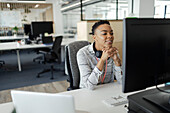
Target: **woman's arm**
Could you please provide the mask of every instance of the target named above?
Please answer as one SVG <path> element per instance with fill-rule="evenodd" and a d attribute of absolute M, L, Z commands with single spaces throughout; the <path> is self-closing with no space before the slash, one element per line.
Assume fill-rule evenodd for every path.
<path fill-rule="evenodd" d="M 94 85 L 95 87 L 98 83 L 99 76 L 102 74 L 102 70 L 101 72 L 97 67 L 96 65 L 94 69 L 92 69 L 92 67 L 90 65 L 90 61 L 88 60 L 88 56 L 81 50 L 79 51 L 78 51 L 77 55 L 77 59 L 78 65 L 80 72 L 80 86 L 84 87 L 82 88 L 94 89 Z"/>
<path fill-rule="evenodd" d="M 116 78 L 116 80 L 120 83 L 122 83 L 122 70 L 121 66 L 116 66 L 115 64 L 114 69 L 114 74 Z"/>

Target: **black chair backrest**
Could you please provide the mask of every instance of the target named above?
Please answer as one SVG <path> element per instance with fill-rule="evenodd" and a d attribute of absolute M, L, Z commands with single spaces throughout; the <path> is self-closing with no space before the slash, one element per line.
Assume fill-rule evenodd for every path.
<path fill-rule="evenodd" d="M 80 78 L 80 73 L 78 68 L 77 59 L 77 54 L 78 50 L 87 45 L 90 44 L 88 41 L 77 41 L 72 43 L 71 43 L 66 46 L 65 49 L 65 57 L 66 55 L 65 59 L 66 63 L 67 72 L 69 79 L 68 77 L 70 84 L 70 88 L 73 89 L 77 89 L 79 88 Z"/>
<path fill-rule="evenodd" d="M 55 40 L 52 47 L 52 50 L 55 54 L 55 56 L 56 54 L 59 60 L 60 63 L 61 61 L 61 45 L 63 36 L 57 36 L 59 37 L 55 37 Z"/>
<path fill-rule="evenodd" d="M 42 43 L 45 44 L 52 44 L 53 43 L 53 39 L 52 36 L 43 36 L 42 39 Z"/>

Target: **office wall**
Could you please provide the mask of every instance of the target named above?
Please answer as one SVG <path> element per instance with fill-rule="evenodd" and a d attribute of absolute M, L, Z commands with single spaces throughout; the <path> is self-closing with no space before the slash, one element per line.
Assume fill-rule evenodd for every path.
<path fill-rule="evenodd" d="M 52 7 L 48 7 L 50 8 L 43 9 L 39 14 L 39 16 L 41 21 L 53 21 L 53 11 Z"/>
<path fill-rule="evenodd" d="M 53 20 L 55 29 L 54 31 L 56 34 L 60 34 L 64 33 L 63 27 L 64 29 L 63 24 L 63 16 L 60 9 L 61 9 L 61 6 L 58 0 L 54 0 L 50 2 L 52 2 L 53 11 L 53 15 L 54 21 Z"/>
<path fill-rule="evenodd" d="M 20 9 L 9 11 L 11 10 L 5 10 L 1 11 L 0 9 L 0 26 L 3 27 L 13 27 L 15 26 L 22 27 L 22 24 L 29 24 L 33 21 L 43 21 L 43 12 L 45 15 L 45 21 L 53 21 L 53 16 L 52 7 L 51 7 L 47 9 L 30 9 L 31 12 L 29 13 L 25 13 L 24 9 Z"/>
<path fill-rule="evenodd" d="M 21 27 L 22 26 L 20 16 L 21 18 L 21 14 L 20 11 L 11 11 L 5 10 L 7 11 L 1 11 L 0 14 L 0 27 L 15 27 L 16 26 Z"/>
<path fill-rule="evenodd" d="M 87 40 L 91 42 L 93 41 L 91 40 L 89 40 L 89 36 L 88 35 L 89 31 L 87 27 L 89 26 L 87 24 L 89 23 L 86 21 L 81 21 L 77 23 L 77 40 Z"/>
<path fill-rule="evenodd" d="M 54 8 L 50 7 L 40 13 L 39 16 L 42 22 L 43 21 L 53 21 L 54 23 L 53 18 L 53 9 Z M 55 34 L 55 29 L 54 24 L 53 22 L 53 30 Z"/>
<path fill-rule="evenodd" d="M 27 13 L 21 12 L 22 14 L 21 20 L 22 18 L 23 20 L 24 16 L 28 16 L 26 18 L 27 21 L 21 23 L 29 23 L 29 24 L 33 21 L 42 21 L 41 17 L 39 16 L 42 11 L 43 10 L 31 9 L 31 13 Z"/>
<path fill-rule="evenodd" d="M 45 11 L 46 15 L 46 21 L 53 21 L 53 10 L 51 6 L 50 8 Z"/>
<path fill-rule="evenodd" d="M 155 7 L 154 9 L 155 0 L 133 0 L 133 6 L 132 4 L 132 0 L 128 0 L 128 15 L 129 17 L 133 17 L 148 18 L 152 18 L 154 17 Z M 132 10 L 133 8 L 133 12 Z"/>
<path fill-rule="evenodd" d="M 123 21 L 121 20 L 111 20 L 113 21 L 109 21 L 114 33 L 114 41 L 113 46 L 118 48 L 120 54 L 121 60 L 122 58 L 122 47 L 123 31 Z M 82 22 L 78 22 L 77 27 L 77 39 L 80 40 L 88 40 L 89 42 L 93 42 L 93 39 L 91 35 L 88 34 L 92 32 L 91 31 L 92 25 L 97 21 L 80 21 Z"/>

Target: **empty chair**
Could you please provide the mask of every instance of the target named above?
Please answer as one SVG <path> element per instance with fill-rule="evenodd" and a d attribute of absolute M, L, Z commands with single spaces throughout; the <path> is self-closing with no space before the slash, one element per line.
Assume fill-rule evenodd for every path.
<path fill-rule="evenodd" d="M 52 36 L 45 36 L 47 37 L 43 36 L 42 39 L 43 44 L 52 44 L 53 43 L 53 39 Z M 49 48 L 40 48 L 42 49 L 37 49 L 37 54 L 44 54 L 44 51 L 45 53 L 50 52 L 51 49 Z M 43 60 L 45 60 L 43 56 L 39 56 L 35 58 L 34 57 L 33 62 L 38 62 L 41 63 L 39 62 L 44 63 L 46 62 Z"/>
<path fill-rule="evenodd" d="M 0 65 L 1 67 L 4 63 L 5 65 L 5 61 L 0 60 Z"/>
<path fill-rule="evenodd" d="M 78 50 L 87 45 L 90 44 L 88 41 L 77 41 L 72 43 L 71 43 L 66 46 L 65 47 L 65 61 L 66 67 L 65 65 L 66 71 L 67 76 L 68 74 L 68 78 L 67 80 L 70 84 L 71 85 L 67 88 L 68 92 L 70 90 L 78 89 L 79 88 L 80 78 L 80 74 L 77 62 L 77 54 Z"/>
<path fill-rule="evenodd" d="M 49 68 L 45 69 L 42 71 L 38 73 L 37 77 L 40 77 L 40 73 L 41 74 L 48 72 L 51 72 L 51 79 L 54 79 L 53 72 L 54 71 L 58 71 L 61 69 L 54 69 L 54 64 L 52 63 L 56 62 L 61 63 L 61 46 L 62 38 L 64 37 L 60 36 L 58 37 L 56 37 L 54 42 L 53 45 L 53 46 L 50 52 L 44 52 L 44 63 L 50 63 L 51 65 Z"/>
<path fill-rule="evenodd" d="M 7 36 L 12 36 L 12 31 L 10 29 L 7 33 Z"/>

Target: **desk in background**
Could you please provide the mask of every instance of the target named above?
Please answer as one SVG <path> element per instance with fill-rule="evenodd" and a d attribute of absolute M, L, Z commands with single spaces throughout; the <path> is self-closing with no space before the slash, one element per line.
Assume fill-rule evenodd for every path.
<path fill-rule="evenodd" d="M 3 41 L 8 40 L 17 40 L 28 39 L 30 37 L 26 36 L 0 36 L 0 41 L 3 40 Z"/>
<path fill-rule="evenodd" d="M 56 93 L 59 94 L 70 95 L 74 96 L 75 104 L 75 106 L 76 110 L 85 111 L 87 111 L 89 113 L 127 113 L 127 112 L 124 107 L 124 105 L 116 106 L 117 107 L 112 107 L 105 105 L 102 101 L 107 98 L 113 96 L 121 95 L 123 94 L 121 90 L 123 90 L 122 89 L 121 85 L 116 82 L 117 83 L 111 83 L 102 85 L 98 85 L 95 90 L 81 89 L 69 91 L 64 92 L 60 93 Z M 11 113 L 11 112 L 13 109 L 13 104 L 11 101 L 10 103 L 0 104 L 0 113 Z"/>
<path fill-rule="evenodd" d="M 28 36 L 0 36 L 0 41 L 3 40 L 3 41 L 8 40 L 18 40 L 27 39 L 30 37 Z M 56 37 L 59 36 L 64 36 L 62 37 L 67 38 L 71 36 L 72 37 L 76 36 L 73 34 L 51 34 L 50 36 Z"/>
<path fill-rule="evenodd" d="M 11 50 L 16 50 L 17 55 L 18 67 L 19 71 L 23 70 L 21 68 L 21 64 L 19 51 L 23 49 L 28 49 L 41 48 L 45 48 L 49 47 L 48 48 L 52 47 L 52 43 L 51 45 L 47 44 L 48 45 L 42 44 L 26 44 L 22 45 L 17 42 L 8 42 L 4 43 L 0 43 L 0 51 Z M 65 55 L 64 53 L 65 45 L 69 44 L 70 43 L 75 41 L 75 39 L 73 38 L 63 38 L 61 45 L 61 61 L 64 62 Z"/>
<path fill-rule="evenodd" d="M 21 64 L 19 50 L 24 49 L 39 48 L 53 47 L 52 46 L 52 45 L 39 44 L 35 44 L 25 45 L 27 44 L 23 45 L 22 45 L 17 42 L 9 42 L 5 43 L 0 43 L 0 51 L 11 50 L 16 50 L 17 55 L 18 67 L 19 71 L 23 70 L 21 68 Z"/>
<path fill-rule="evenodd" d="M 49 36 L 55 37 L 59 36 L 63 36 L 64 38 L 73 37 L 76 35 L 74 34 L 52 34 Z"/>

